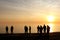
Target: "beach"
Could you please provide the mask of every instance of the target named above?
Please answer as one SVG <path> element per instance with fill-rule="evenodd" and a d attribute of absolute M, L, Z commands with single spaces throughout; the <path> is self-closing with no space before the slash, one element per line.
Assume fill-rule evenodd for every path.
<path fill-rule="evenodd" d="M 50 34 L 45 33 L 39 34 L 41 33 L 20 33 L 8 34 L 0 34 L 0 39 L 3 40 L 60 40 L 60 32 L 54 32 L 52 33 L 48 33 Z"/>

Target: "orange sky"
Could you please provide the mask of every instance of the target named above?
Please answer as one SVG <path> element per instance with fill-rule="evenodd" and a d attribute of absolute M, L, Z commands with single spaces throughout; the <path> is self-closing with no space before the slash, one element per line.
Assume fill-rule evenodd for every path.
<path fill-rule="evenodd" d="M 48 20 L 47 16 L 51 16 L 50 15 L 54 16 L 55 20 L 54 18 L 54 23 L 59 23 L 60 21 L 60 4 L 59 6 L 60 2 L 59 0 L 44 0 L 46 1 L 42 0 L 25 0 L 27 1 L 21 0 L 7 0 L 9 1 L 0 0 L 0 23 L 8 23 L 6 24 L 11 23 L 22 23 L 23 21 L 23 23 L 27 22 L 28 24 L 29 22 L 33 23 L 31 22 L 36 23 L 45 23 L 46 22 L 47 24 Z"/>

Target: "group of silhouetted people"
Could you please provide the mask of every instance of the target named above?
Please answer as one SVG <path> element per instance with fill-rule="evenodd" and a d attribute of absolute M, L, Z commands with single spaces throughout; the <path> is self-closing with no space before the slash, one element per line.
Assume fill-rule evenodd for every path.
<path fill-rule="evenodd" d="M 43 33 L 41 32 L 48 33 L 50 32 L 50 28 L 47 24 L 47 27 L 44 23 L 44 26 L 39 25 L 41 26 L 38 25 L 37 28 L 37 33 Z M 28 30 L 30 34 L 31 32 L 31 26 L 29 26 L 29 28 L 26 26 L 24 26 L 25 33 L 28 33 Z"/>
<path fill-rule="evenodd" d="M 50 29 L 51 28 L 47 25 L 46 27 L 46 25 L 42 26 L 41 25 L 39 26 L 38 24 L 37 29 L 37 33 L 43 33 L 41 32 L 47 33 L 45 32 L 49 33 Z M 25 33 L 29 33 L 27 32 L 31 33 L 31 26 L 27 27 L 25 24 L 24 29 Z M 10 29 L 11 33 L 13 33 L 13 29 L 14 29 L 12 25 Z M 7 25 L 6 28 L 6 33 L 8 33 L 8 29 L 9 30 Z"/>
<path fill-rule="evenodd" d="M 37 27 L 37 31 L 38 33 L 42 33 L 42 30 L 45 34 L 46 32 L 49 33 L 50 29 L 50 28 L 47 24 L 47 27 L 44 23 L 44 26 L 39 25 L 41 26 L 38 25 Z"/>
<path fill-rule="evenodd" d="M 25 33 L 28 33 L 28 30 L 30 34 L 31 32 L 31 26 L 29 26 L 29 28 L 25 25 L 24 27 Z"/>
<path fill-rule="evenodd" d="M 13 27 L 12 25 L 10 29 L 11 33 L 13 33 Z M 9 29 L 7 25 L 6 27 L 6 32 L 7 34 Z"/>

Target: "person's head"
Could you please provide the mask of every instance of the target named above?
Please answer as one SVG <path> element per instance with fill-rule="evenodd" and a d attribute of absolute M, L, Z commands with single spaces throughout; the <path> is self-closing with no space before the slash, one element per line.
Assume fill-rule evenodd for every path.
<path fill-rule="evenodd" d="M 42 27 L 42 25 L 39 26 Z"/>
<path fill-rule="evenodd" d="M 5 27 L 8 28 L 8 26 Z"/>
<path fill-rule="evenodd" d="M 39 28 L 39 25 L 38 26 Z"/>
<path fill-rule="evenodd" d="M 13 27 L 12 25 L 11 27 Z"/>
<path fill-rule="evenodd" d="M 26 25 L 23 27 L 28 27 Z"/>
<path fill-rule="evenodd" d="M 44 25 L 45 27 L 45 24 Z"/>
<path fill-rule="evenodd" d="M 29 27 L 31 27 L 30 25 Z"/>
<path fill-rule="evenodd" d="M 49 25 L 46 26 L 49 27 Z"/>

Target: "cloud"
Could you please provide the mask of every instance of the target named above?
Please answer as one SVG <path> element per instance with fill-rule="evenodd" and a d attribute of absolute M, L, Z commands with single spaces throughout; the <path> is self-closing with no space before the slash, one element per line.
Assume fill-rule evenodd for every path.
<path fill-rule="evenodd" d="M 7 15 L 12 14 L 10 15 L 14 14 L 13 15 L 17 14 L 17 16 L 20 15 L 30 15 L 28 16 L 35 15 L 35 17 L 37 13 L 37 16 L 42 14 L 43 15 L 51 14 L 49 12 L 56 11 L 60 9 L 60 0 L 0 0 L 0 11 L 1 13 L 0 14 L 9 14 Z M 53 11 L 51 11 L 51 10 L 52 10 Z"/>
<path fill-rule="evenodd" d="M 36 10 L 34 9 L 39 9 L 44 8 L 50 5 L 52 5 L 52 6 L 60 4 L 59 2 L 60 2 L 59 0 L 0 0 L 1 4 L 0 5 L 3 5 L 8 7 L 9 6 L 12 8 L 17 8 L 18 10 L 19 6 L 21 8 L 32 9 Z"/>

